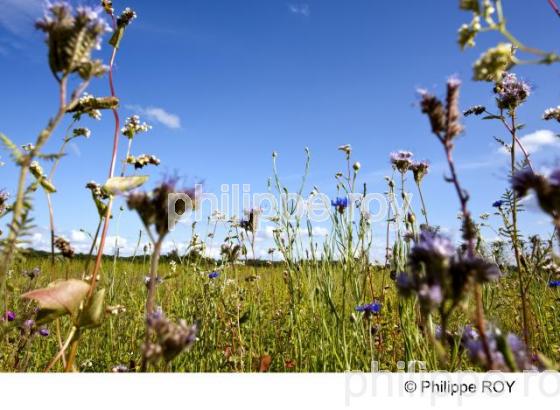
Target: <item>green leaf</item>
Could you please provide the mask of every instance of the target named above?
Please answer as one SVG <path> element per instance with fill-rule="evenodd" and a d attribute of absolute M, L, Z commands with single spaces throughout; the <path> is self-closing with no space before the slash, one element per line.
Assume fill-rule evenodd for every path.
<path fill-rule="evenodd" d="M 510 347 L 507 342 L 506 337 L 498 330 L 496 330 L 496 335 L 497 345 L 498 349 L 502 354 L 506 363 L 513 373 L 518 371 L 518 370 L 514 355 Z"/>
<path fill-rule="evenodd" d="M 51 284 L 46 288 L 42 288 L 25 293 L 21 297 L 25 299 L 29 299 L 38 302 L 40 309 L 37 315 L 37 323 L 45 323 L 51 321 L 56 318 L 68 314 L 74 314 L 77 310 L 90 289 L 90 285 L 82 280 L 71 279 L 70 280 L 58 281 Z"/>
<path fill-rule="evenodd" d="M 20 160 L 22 155 L 22 154 L 18 147 L 4 134 L 0 132 L 0 140 L 6 148 L 10 151 L 13 158 L 18 164 Z"/>
<path fill-rule="evenodd" d="M 103 317 L 104 310 L 104 306 L 106 291 L 105 289 L 101 289 L 95 293 L 86 307 L 80 317 L 79 324 L 79 328 L 94 328 L 100 325 Z"/>
<path fill-rule="evenodd" d="M 108 179 L 102 188 L 108 195 L 114 195 L 132 190 L 144 184 L 148 180 L 148 176 L 130 176 L 126 177 L 115 177 Z"/>
<path fill-rule="evenodd" d="M 502 118 L 501 116 L 493 115 L 489 115 L 481 118 L 484 120 L 491 120 L 496 119 L 501 120 Z"/>

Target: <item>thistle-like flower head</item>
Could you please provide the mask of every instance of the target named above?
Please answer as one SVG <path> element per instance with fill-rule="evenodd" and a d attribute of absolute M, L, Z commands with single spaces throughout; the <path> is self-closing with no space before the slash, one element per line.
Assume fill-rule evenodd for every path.
<path fill-rule="evenodd" d="M 36 28 L 44 32 L 49 50 L 49 63 L 52 73 L 65 76 L 72 73 L 78 73 L 82 79 L 86 80 L 103 74 L 107 71 L 100 60 L 93 60 L 91 56 L 93 50 L 100 48 L 102 35 L 111 30 L 107 23 L 100 16 L 101 9 L 96 9 L 89 7 L 79 7 L 74 11 L 68 2 L 57 2 L 55 3 L 47 3 L 44 17 L 36 22 Z"/>
<path fill-rule="evenodd" d="M 504 72 L 499 81 L 497 81 L 494 88 L 497 104 L 500 109 L 514 110 L 524 102 L 529 96 L 531 92 L 531 88 L 528 83 L 518 79 L 516 75 L 512 73 L 508 73 Z"/>
<path fill-rule="evenodd" d="M 413 173 L 414 179 L 417 184 L 421 183 L 424 177 L 428 174 L 429 168 L 430 167 L 428 162 L 426 161 L 419 161 L 421 162 L 414 161 L 410 167 L 410 168 Z"/>
<path fill-rule="evenodd" d="M 170 195 L 175 193 L 182 194 L 182 200 L 176 201 L 174 210 L 177 215 L 182 215 L 188 210 L 196 206 L 197 193 L 194 188 L 184 189 L 177 188 L 177 179 L 173 178 L 166 179 L 151 192 L 143 192 L 139 191 L 130 193 L 127 198 L 127 202 L 128 208 L 137 212 L 146 227 L 154 227 L 159 236 L 168 234 L 169 228 L 169 203 Z"/>
<path fill-rule="evenodd" d="M 413 163 L 412 159 L 413 153 L 406 151 L 400 151 L 394 152 L 390 154 L 390 161 L 393 167 L 397 170 L 402 173 L 406 173 Z"/>

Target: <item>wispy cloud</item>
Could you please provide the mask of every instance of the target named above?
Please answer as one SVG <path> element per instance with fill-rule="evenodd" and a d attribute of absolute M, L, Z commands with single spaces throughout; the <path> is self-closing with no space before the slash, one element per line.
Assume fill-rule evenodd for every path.
<path fill-rule="evenodd" d="M 2 0 L 0 18 L 0 27 L 17 36 L 25 36 L 33 27 L 32 22 L 41 14 L 43 1 L 41 0 Z"/>
<path fill-rule="evenodd" d="M 538 152 L 542 148 L 548 147 L 549 148 L 556 148 L 560 147 L 560 138 L 557 137 L 555 133 L 549 130 L 540 130 L 535 132 L 519 138 L 520 142 L 530 154 Z M 500 147 L 499 151 L 504 154 L 508 154 L 508 150 L 504 147 Z"/>
<path fill-rule="evenodd" d="M 144 115 L 148 119 L 159 123 L 169 128 L 173 129 L 177 129 L 181 128 L 181 120 L 179 116 L 168 112 L 164 109 L 160 107 L 152 107 L 154 106 L 144 107 L 136 105 L 127 105 L 126 108 L 139 114 Z"/>
<path fill-rule="evenodd" d="M 297 4 L 288 4 L 289 11 L 295 14 L 301 15 L 306 17 L 310 15 L 311 10 L 309 4 L 305 3 L 301 3 Z"/>

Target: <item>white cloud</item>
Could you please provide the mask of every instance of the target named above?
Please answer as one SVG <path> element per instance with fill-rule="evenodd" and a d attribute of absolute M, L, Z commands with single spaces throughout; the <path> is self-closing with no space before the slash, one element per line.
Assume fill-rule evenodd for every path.
<path fill-rule="evenodd" d="M 162 254 L 166 254 L 176 250 L 181 254 L 184 254 L 187 248 L 187 244 L 183 242 L 178 242 L 170 240 L 165 240 L 162 246 Z"/>
<path fill-rule="evenodd" d="M 296 14 L 301 15 L 306 17 L 310 15 L 310 8 L 309 4 L 303 3 L 299 3 L 301 4 L 289 4 L 288 7 L 290 11 L 294 14 Z"/>
<path fill-rule="evenodd" d="M 145 116 L 150 120 L 158 122 L 167 127 L 173 129 L 177 129 L 181 128 L 181 120 L 179 116 L 168 112 L 162 108 L 158 107 L 148 106 L 150 107 L 144 107 L 136 105 L 130 105 L 125 108 Z"/>
<path fill-rule="evenodd" d="M 105 246 L 104 253 L 115 252 L 118 247 L 119 253 L 122 254 L 130 251 L 127 238 L 119 236 L 107 236 L 105 242 Z"/>
<path fill-rule="evenodd" d="M 33 244 L 40 244 L 42 243 L 44 239 L 42 234 L 39 232 L 37 232 L 32 235 L 31 240 Z"/>
<path fill-rule="evenodd" d="M 86 234 L 82 231 L 78 230 L 72 230 L 70 235 L 71 241 L 76 242 L 84 242 L 88 240 L 88 238 Z"/>
<path fill-rule="evenodd" d="M 1 0 L 0 3 L 1 10 L 0 15 L 0 27 L 18 36 L 25 36 L 33 27 L 33 21 L 41 15 L 43 0 Z"/>
<path fill-rule="evenodd" d="M 261 241 L 274 239 L 274 234 L 275 226 L 267 225 L 262 229 L 258 231 L 257 235 L 257 239 Z M 314 226 L 312 230 L 312 234 L 314 238 L 320 238 L 328 236 L 330 232 L 328 228 L 321 226 Z M 309 237 L 309 232 L 307 228 L 298 228 L 298 236 L 301 238 L 305 238 Z"/>
<path fill-rule="evenodd" d="M 321 237 L 328 236 L 330 232 L 329 233 L 329 229 L 322 227 L 318 226 L 320 227 L 314 227 L 312 232 L 314 237 Z"/>
<path fill-rule="evenodd" d="M 217 245 L 212 245 L 214 246 L 210 247 L 209 246 L 205 248 L 205 257 L 207 257 L 215 259 L 219 259 L 221 256 L 221 247 Z"/>
<path fill-rule="evenodd" d="M 552 148 L 556 148 L 560 147 L 560 138 L 557 137 L 555 133 L 549 130 L 539 130 L 535 132 L 519 138 L 520 141 L 529 154 L 536 153 L 543 148 L 547 147 Z M 506 147 L 501 147 L 499 150 L 501 153 L 508 154 Z"/>

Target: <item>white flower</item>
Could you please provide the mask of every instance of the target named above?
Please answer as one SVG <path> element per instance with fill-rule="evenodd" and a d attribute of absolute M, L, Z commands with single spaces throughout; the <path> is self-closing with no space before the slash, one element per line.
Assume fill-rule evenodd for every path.
<path fill-rule="evenodd" d="M 134 115 L 127 118 L 124 126 L 121 130 L 122 134 L 131 139 L 137 134 L 140 133 L 149 131 L 152 127 L 145 122 L 141 123 L 139 115 Z"/>

